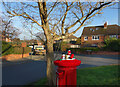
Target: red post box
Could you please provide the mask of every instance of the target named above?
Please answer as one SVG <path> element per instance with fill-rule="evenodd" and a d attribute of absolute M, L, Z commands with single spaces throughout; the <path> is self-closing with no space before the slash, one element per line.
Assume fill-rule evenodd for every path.
<path fill-rule="evenodd" d="M 76 67 L 80 65 L 81 61 L 76 59 L 72 60 L 60 60 L 62 61 L 58 60 L 54 61 L 54 64 L 58 66 L 56 74 L 57 74 L 56 83 L 57 86 L 60 87 L 76 87 Z"/>

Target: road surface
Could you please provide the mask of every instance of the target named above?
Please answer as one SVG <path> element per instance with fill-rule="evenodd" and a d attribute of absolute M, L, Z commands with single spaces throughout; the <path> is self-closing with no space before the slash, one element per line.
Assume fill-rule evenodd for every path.
<path fill-rule="evenodd" d="M 25 85 L 30 83 L 41 79 L 42 78 L 46 77 L 46 61 L 41 60 L 41 58 L 37 56 L 32 57 L 35 59 L 32 59 L 28 57 L 28 59 L 20 61 L 15 62 L 11 62 L 4 64 L 3 63 L 2 72 L 2 84 L 5 85 Z"/>
<path fill-rule="evenodd" d="M 24 62 L 18 62 L 11 65 L 8 64 L 7 66 L 4 65 L 2 69 L 2 77 L 3 75 L 2 79 L 3 77 L 2 81 L 3 85 L 25 85 L 38 80 L 44 77 L 46 77 L 46 61 L 44 61 L 36 57 L 34 60 L 34 58 Z M 75 55 L 75 58 L 79 59 L 79 61 L 80 59 L 82 64 L 77 68 L 79 69 L 81 68 L 92 67 L 106 65 L 114 64 L 118 64 L 119 59 L 118 56 L 108 56 L 92 55 Z M 60 58 L 61 54 L 57 55 L 56 59 L 59 58 Z"/>

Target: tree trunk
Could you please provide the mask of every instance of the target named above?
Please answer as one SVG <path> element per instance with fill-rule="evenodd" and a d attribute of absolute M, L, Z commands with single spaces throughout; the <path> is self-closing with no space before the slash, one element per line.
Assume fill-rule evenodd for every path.
<path fill-rule="evenodd" d="M 55 61 L 53 50 L 53 41 L 51 40 L 47 40 L 47 73 L 48 85 L 52 87 L 54 86 L 52 85 L 56 85 L 55 76 L 55 70 L 54 59 Z"/>
<path fill-rule="evenodd" d="M 52 36 L 49 31 L 50 30 L 49 25 L 47 18 L 47 11 L 46 2 L 40 2 L 40 0 L 38 0 L 39 2 L 38 3 L 39 9 L 41 20 L 41 22 L 43 26 L 42 28 L 43 28 L 45 36 L 46 36 L 47 44 L 47 56 L 46 54 L 47 60 L 47 73 L 48 85 L 52 87 L 53 87 L 54 84 L 55 86 L 55 67 L 54 62 L 55 58 L 54 60 L 53 46 L 53 41 Z"/>

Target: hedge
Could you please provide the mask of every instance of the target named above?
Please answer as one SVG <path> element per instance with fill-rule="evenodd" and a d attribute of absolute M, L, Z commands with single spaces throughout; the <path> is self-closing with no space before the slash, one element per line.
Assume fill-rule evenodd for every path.
<path fill-rule="evenodd" d="M 4 42 L 2 42 L 2 57 L 3 55 L 14 54 L 22 54 L 23 52 L 23 48 L 19 46 L 20 47 L 16 46 L 12 46 L 8 43 Z M 29 47 L 24 47 L 24 54 L 27 53 L 31 52 L 31 48 Z"/>
<path fill-rule="evenodd" d="M 120 52 L 120 39 L 110 38 L 111 39 L 106 39 L 105 41 L 105 45 L 104 50 L 113 51 L 115 51 Z"/>
<path fill-rule="evenodd" d="M 96 51 L 100 51 L 101 49 L 97 47 L 86 47 L 82 48 L 71 48 L 69 49 L 73 52 L 85 52 L 87 50 Z"/>

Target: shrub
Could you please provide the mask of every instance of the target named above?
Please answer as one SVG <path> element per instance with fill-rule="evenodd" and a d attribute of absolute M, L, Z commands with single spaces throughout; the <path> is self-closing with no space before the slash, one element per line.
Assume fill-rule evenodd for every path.
<path fill-rule="evenodd" d="M 105 40 L 105 45 L 104 49 L 106 50 L 113 51 L 120 51 L 120 39 L 112 38 L 108 39 Z"/>
<path fill-rule="evenodd" d="M 100 49 L 96 47 L 86 47 L 82 48 L 71 48 L 69 49 L 73 52 L 85 52 L 87 50 L 95 51 L 99 51 Z"/>
<path fill-rule="evenodd" d="M 14 52 L 12 53 L 17 54 L 22 54 L 23 52 L 23 48 L 21 47 L 14 47 Z M 31 48 L 29 47 L 24 47 L 24 53 L 28 53 L 31 52 Z"/>
<path fill-rule="evenodd" d="M 60 51 L 61 49 L 61 43 L 54 43 L 53 47 L 54 49 L 54 51 Z"/>
<path fill-rule="evenodd" d="M 8 43 L 4 41 L 2 41 L 2 53 L 3 53 L 8 50 L 11 46 L 10 43 Z"/>
<path fill-rule="evenodd" d="M 19 46 L 12 46 L 8 43 L 6 42 L 2 42 L 2 57 L 3 55 L 14 54 L 22 54 L 23 52 L 23 48 Z M 24 47 L 24 53 L 27 53 L 31 52 L 31 48 L 29 47 Z"/>
<path fill-rule="evenodd" d="M 64 41 L 57 43 L 56 43 L 53 45 L 54 49 L 54 51 L 66 51 L 67 48 L 69 48 L 68 42 L 62 42 Z"/>

